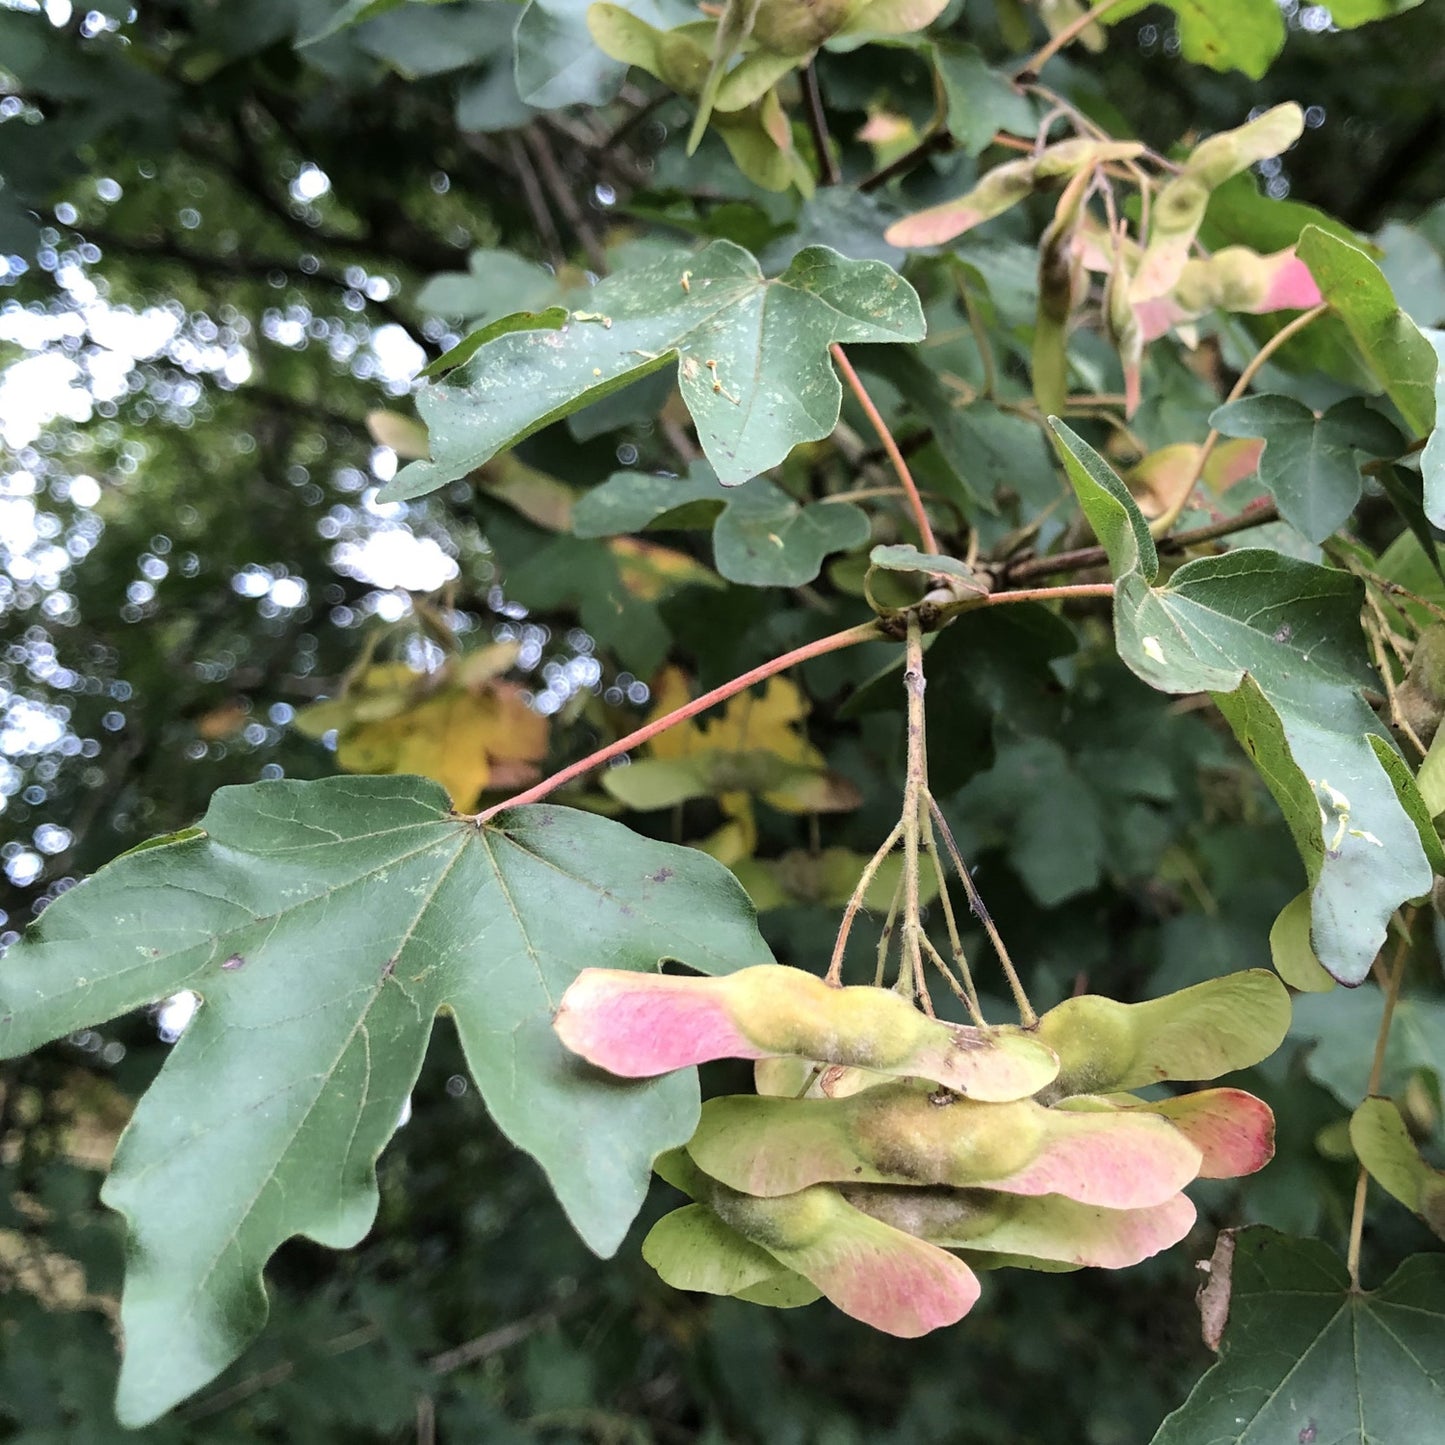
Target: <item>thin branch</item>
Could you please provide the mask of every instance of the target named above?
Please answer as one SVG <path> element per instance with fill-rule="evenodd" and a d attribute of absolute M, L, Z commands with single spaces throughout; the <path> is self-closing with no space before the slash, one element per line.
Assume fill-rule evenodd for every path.
<path fill-rule="evenodd" d="M 835 942 L 830 964 L 825 978 L 830 984 L 837 985 L 841 982 L 841 972 L 848 939 L 854 920 L 864 901 L 867 891 L 882 864 L 902 835 L 902 823 L 896 824 L 865 867 L 848 901 Z M 890 915 L 889 928 L 893 924 Z"/>
<path fill-rule="evenodd" d="M 920 535 L 923 551 L 930 554 L 938 554 L 938 544 L 915 482 L 895 439 L 840 344 L 835 343 L 830 346 L 831 354 L 879 437 L 894 469 L 907 494 Z"/>
<path fill-rule="evenodd" d="M 810 61 L 801 72 L 802 86 L 807 120 L 817 156 L 820 182 L 825 186 L 837 186 L 842 178 L 833 152 L 822 97 L 814 62 Z"/>
<path fill-rule="evenodd" d="M 938 802 L 929 791 L 926 796 L 927 805 L 938 827 L 951 860 L 963 886 L 973 912 L 983 927 L 997 956 L 1012 992 L 1024 1027 L 1032 1029 L 1037 1023 L 1037 1017 L 1006 947 L 989 911 L 985 905 Z"/>
<path fill-rule="evenodd" d="M 1279 514 L 1275 504 L 1269 502 L 1249 510 L 1239 516 L 1185 531 L 1159 540 L 1158 549 L 1162 552 L 1176 552 L 1279 520 Z M 1107 550 L 1098 545 L 1031 559 L 1005 566 L 1002 576 L 1010 583 L 1025 581 L 1062 572 L 1083 570 L 1108 564 Z"/>
<path fill-rule="evenodd" d="M 1409 955 L 1414 911 L 1401 917 L 1402 935 L 1398 943 L 1388 984 L 1385 990 L 1381 1021 L 1379 1026 L 1366 1093 L 1367 1098 L 1377 1095 L 1381 1084 L 1391 1025 Z M 1358 1177 L 1352 1211 L 1347 1254 L 1347 1267 L 1352 1291 L 1359 1292 L 1361 1287 L 1359 1270 L 1369 1172 L 1361 1165 Z"/>
<path fill-rule="evenodd" d="M 543 192 L 537 173 L 518 134 L 514 133 L 508 137 L 508 148 L 513 169 L 519 178 L 528 207 L 550 260 L 554 266 L 561 266 L 565 259 L 559 233 Z"/>
<path fill-rule="evenodd" d="M 951 134 L 940 124 L 924 136 L 914 147 L 859 182 L 858 190 L 866 193 L 881 187 L 893 179 L 911 170 L 934 152 L 951 149 L 954 143 Z"/>
<path fill-rule="evenodd" d="M 814 641 L 757 666 L 559 771 L 529 789 L 474 815 L 463 815 L 479 826 L 504 810 L 539 801 L 566 783 L 584 775 L 602 764 L 639 746 L 672 727 L 707 710 L 755 684 L 804 661 L 864 642 L 878 640 L 887 636 L 879 622 L 870 621 Z"/>
<path fill-rule="evenodd" d="M 1095 6 L 1059 31 L 1024 64 L 1015 74 L 1015 80 L 1031 79 L 1037 76 L 1045 64 L 1086 30 L 1123 1 L 1121 0 L 1101 0 Z"/>
<path fill-rule="evenodd" d="M 903 986 L 906 967 L 909 985 L 914 998 L 926 999 L 921 943 L 919 857 L 920 825 L 927 775 L 926 728 L 924 698 L 926 683 L 923 666 L 922 634 L 916 614 L 909 614 L 903 681 L 907 698 L 907 762 L 901 826 L 904 844 L 904 903 L 899 985 Z"/>
<path fill-rule="evenodd" d="M 1113 597 L 1116 585 L 1111 582 L 1094 584 L 1076 584 L 1061 586 L 993 592 L 978 602 L 970 600 L 966 605 L 970 608 L 977 606 L 994 606 L 1020 602 Z"/>
<path fill-rule="evenodd" d="M 549 142 L 542 131 L 534 127 L 527 127 L 521 132 L 524 142 L 535 160 L 542 182 L 583 248 L 592 269 L 600 275 L 607 272 L 606 253 L 576 198 Z"/>

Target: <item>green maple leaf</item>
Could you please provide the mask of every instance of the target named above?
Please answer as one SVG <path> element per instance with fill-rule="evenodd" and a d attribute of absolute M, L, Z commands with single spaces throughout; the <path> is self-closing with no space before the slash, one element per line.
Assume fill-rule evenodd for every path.
<path fill-rule="evenodd" d="M 1437 366 L 1434 348 L 1399 305 L 1383 272 L 1363 250 L 1316 226 L 1306 226 L 1299 237 L 1298 254 L 1311 271 L 1323 297 L 1343 321 L 1370 372 L 1399 410 L 1407 425 L 1419 435 L 1429 434 L 1435 422 L 1434 388 Z"/>
<path fill-rule="evenodd" d="M 1235 69 L 1258 81 L 1284 46 L 1286 27 L 1276 0 L 1161 0 L 1176 15 L 1181 52 L 1186 60 L 1207 65 L 1220 72 Z M 1146 8 L 1154 0 L 1127 0 L 1122 4 L 1105 12 L 1100 18 L 1104 25 L 1114 25 Z"/>
<path fill-rule="evenodd" d="M 917 294 L 883 262 L 850 260 L 820 245 L 800 251 L 780 277 L 767 280 L 749 252 L 729 242 L 716 240 L 695 256 L 670 258 L 612 276 L 591 291 L 588 311 L 572 310 L 560 327 L 494 334 L 453 377 L 422 391 L 417 406 L 428 426 L 432 456 L 405 467 L 382 491 L 386 501 L 419 496 L 457 479 L 543 427 L 655 371 L 675 365 L 683 399 L 694 420 L 703 450 L 724 485 L 737 485 L 781 462 L 796 444 L 828 436 L 838 422 L 842 391 L 826 351 L 831 343 L 920 341 L 926 331 Z"/>
<path fill-rule="evenodd" d="M 1262 437 L 1266 444 L 1258 466 L 1259 479 L 1277 500 L 1281 515 L 1312 542 L 1323 542 L 1349 517 L 1358 502 L 1363 483 L 1358 452 L 1377 457 L 1397 455 L 1403 448 L 1395 428 L 1359 398 L 1350 398 L 1329 408 L 1319 417 L 1297 400 L 1279 395 L 1262 394 L 1245 397 L 1214 410 L 1209 424 L 1228 437 Z"/>
<path fill-rule="evenodd" d="M 800 504 L 773 483 L 759 477 L 735 489 L 723 489 L 709 466 L 698 462 L 683 479 L 632 472 L 617 473 L 582 498 L 573 511 L 574 534 L 583 539 L 658 529 L 681 529 L 712 524 L 715 565 L 726 580 L 753 586 L 799 586 L 816 579 L 827 555 L 861 546 L 871 534 L 867 514 L 846 500 Z"/>
<path fill-rule="evenodd" d="M 1360 690 L 1378 686 L 1358 623 L 1364 588 L 1355 576 L 1260 549 L 1242 549 L 1189 562 L 1156 588 L 1160 564 L 1147 524 L 1124 485 L 1096 452 L 1061 423 L 1052 421 L 1067 472 L 1087 517 L 1107 550 L 1116 582 L 1114 623 L 1117 651 L 1128 667 L 1152 687 L 1171 694 L 1210 692 L 1282 809 L 1312 885 L 1312 938 L 1319 961 L 1341 982 L 1357 985 L 1366 975 L 1397 906 L 1428 891 L 1433 877 L 1421 833 L 1430 826 L 1428 808 Z"/>
<path fill-rule="evenodd" d="M 186 989 L 204 1002 L 123 1134 L 102 1198 L 128 1218 L 131 1239 L 121 1317 L 127 1343 L 117 1407 L 124 1424 L 143 1425 L 220 1373 L 261 1329 L 268 1311 L 261 1269 L 283 1241 L 298 1234 L 336 1248 L 357 1244 L 377 1213 L 376 1159 L 398 1125 L 439 1011 L 453 1016 L 472 1074 L 499 1128 L 540 1162 L 575 1227 L 597 1252 L 614 1251 L 642 1201 L 653 1157 L 688 1138 L 698 1119 L 698 1084 L 690 1071 L 647 1082 L 620 1081 L 584 1065 L 560 1046 L 549 1025 L 558 998 L 584 965 L 654 968 L 665 957 L 714 973 L 770 961 L 743 890 L 721 866 L 695 851 L 650 841 L 593 815 L 547 806 L 512 809 L 484 827 L 450 816 L 444 791 L 427 780 L 400 777 L 264 783 L 218 791 L 200 828 L 124 855 L 57 901 L 0 963 L 0 1057 L 9 1057 Z"/>
<path fill-rule="evenodd" d="M 1217 1251 L 1211 1278 L 1218 1274 L 1229 1315 L 1218 1362 L 1203 1376 L 1184 1405 L 1166 1419 L 1151 1445 L 1278 1445 L 1294 1441 L 1333 1445 L 1433 1445 L 1442 1439 L 1445 1395 L 1445 1255 L 1418 1255 L 1406 1260 L 1384 1286 L 1368 1293 L 1352 1289 L 1344 1265 L 1323 1242 L 1287 1237 L 1267 1228 L 1251 1228 L 1234 1235 L 1232 1264 Z"/>

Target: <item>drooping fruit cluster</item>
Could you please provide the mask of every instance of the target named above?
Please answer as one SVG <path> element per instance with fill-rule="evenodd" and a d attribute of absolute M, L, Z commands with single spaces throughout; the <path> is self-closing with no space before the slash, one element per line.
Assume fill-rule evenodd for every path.
<path fill-rule="evenodd" d="M 625 1077 L 647 1077 L 726 1056 L 754 1060 L 758 1094 L 710 1099 L 691 1142 L 656 1161 L 656 1172 L 695 1201 L 661 1219 L 644 1241 L 643 1254 L 668 1284 L 785 1308 L 825 1297 L 845 1312 L 887 1333 L 912 1337 L 960 1320 L 980 1297 L 975 1268 L 1122 1268 L 1179 1242 L 1194 1223 L 1195 1208 L 1181 1191 L 1192 1179 L 1236 1177 L 1262 1168 L 1273 1153 L 1273 1117 L 1265 1103 L 1237 1089 L 1211 1089 L 1147 1102 L 1130 1091 L 1169 1080 L 1207 1080 L 1262 1060 L 1278 1046 L 1289 1024 L 1289 996 L 1272 972 L 1238 973 L 1135 1006 L 1092 995 L 1071 998 L 1043 1016 L 1034 1029 L 959 1026 L 927 1016 L 892 989 L 832 986 L 798 969 L 763 965 L 721 978 L 686 978 L 587 968 L 565 994 L 553 1025 L 564 1044 L 593 1064 Z"/>

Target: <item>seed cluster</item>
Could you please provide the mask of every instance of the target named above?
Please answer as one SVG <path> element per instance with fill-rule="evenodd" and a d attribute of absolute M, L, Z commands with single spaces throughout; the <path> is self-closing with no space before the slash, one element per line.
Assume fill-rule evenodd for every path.
<path fill-rule="evenodd" d="M 1290 1022 L 1288 995 L 1273 973 L 1232 974 L 1137 1006 L 1089 995 L 1069 999 L 1040 1019 L 1036 1028 L 970 1028 L 927 1017 L 891 989 L 835 988 L 800 970 L 766 965 L 714 980 L 585 969 L 562 1000 L 554 1025 L 564 1044 L 596 1065 L 626 1077 L 645 1077 L 724 1056 L 754 1059 L 757 1093 L 708 1100 L 691 1141 L 657 1160 L 656 1171 L 694 1201 L 660 1220 L 643 1244 L 644 1256 L 672 1286 L 787 1308 L 825 1297 L 846 1313 L 892 1335 L 917 1336 L 962 1318 L 979 1299 L 978 1268 L 1126 1268 L 1180 1241 L 1194 1224 L 1195 1208 L 1181 1190 L 1196 1178 L 1231 1178 L 1260 1169 L 1273 1155 L 1273 1118 L 1266 1104 L 1228 1087 L 1145 1100 L 1133 1091 L 1167 1081 L 1211 1079 L 1257 1062 L 1276 1048 Z"/>

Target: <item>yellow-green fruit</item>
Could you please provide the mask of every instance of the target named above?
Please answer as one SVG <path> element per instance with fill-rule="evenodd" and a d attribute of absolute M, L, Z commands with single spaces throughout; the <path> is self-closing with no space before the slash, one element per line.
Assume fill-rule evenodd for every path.
<path fill-rule="evenodd" d="M 761 0 L 753 25 L 752 38 L 760 47 L 785 55 L 807 55 L 833 36 L 848 20 L 852 11 L 858 8 L 858 0 Z"/>
<path fill-rule="evenodd" d="M 1100 996 L 1085 995 L 1068 999 L 1044 1015 L 1039 1021 L 1038 1036 L 1058 1053 L 1061 1063 L 1060 1075 L 1048 1092 L 1057 1096 L 1111 1091 L 1127 1073 L 1137 1050 L 1136 1028 L 1128 1006 Z"/>

